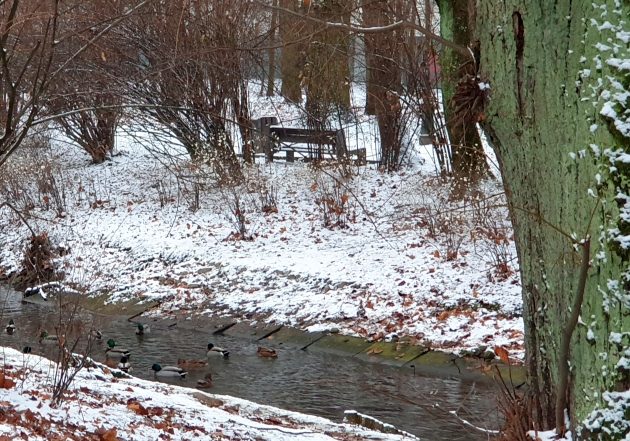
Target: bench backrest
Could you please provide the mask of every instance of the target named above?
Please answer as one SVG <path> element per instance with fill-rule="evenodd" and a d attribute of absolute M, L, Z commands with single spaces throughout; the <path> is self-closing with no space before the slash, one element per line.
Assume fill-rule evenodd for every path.
<path fill-rule="evenodd" d="M 345 135 L 343 130 L 317 130 L 296 128 L 276 127 L 270 127 L 279 123 L 276 117 L 263 117 L 253 121 L 254 127 L 259 133 L 262 138 L 260 142 L 262 149 L 267 152 L 268 159 L 272 160 L 272 154 L 270 144 L 271 138 L 281 143 L 295 143 L 317 145 L 327 145 L 331 146 L 334 153 L 337 157 L 345 156 L 348 153 L 345 140 Z"/>

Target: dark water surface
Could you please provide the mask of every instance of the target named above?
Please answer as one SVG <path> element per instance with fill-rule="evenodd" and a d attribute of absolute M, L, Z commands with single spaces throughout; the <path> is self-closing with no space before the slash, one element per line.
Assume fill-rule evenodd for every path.
<path fill-rule="evenodd" d="M 498 426 L 495 399 L 495 390 L 491 384 L 479 383 L 452 378 L 440 378 L 415 375 L 409 367 L 399 368 L 361 361 L 351 357 L 288 348 L 280 349 L 278 360 L 256 357 L 257 342 L 230 336 L 211 336 L 194 330 L 151 325 L 151 332 L 143 337 L 135 336 L 135 325 L 125 319 L 82 314 L 82 320 L 91 323 L 103 332 L 103 340 L 95 346 L 92 355 L 97 361 L 104 361 L 105 341 L 110 338 L 130 350 L 134 376 L 146 379 L 155 379 L 150 367 L 155 362 L 165 365 L 175 365 L 178 358 L 204 359 L 208 340 L 231 351 L 229 360 L 216 360 L 206 368 L 190 370 L 186 379 L 173 381 L 177 384 L 193 387 L 209 371 L 213 375 L 213 386 L 208 392 L 230 395 L 269 405 L 330 418 L 335 421 L 341 421 L 344 410 L 353 409 L 370 415 L 429 441 L 484 440 L 488 437 L 465 427 L 447 412 L 453 410 L 473 424 L 494 429 Z M 60 316 L 55 307 L 21 302 L 21 294 L 2 288 L 0 292 L 2 310 L 0 334 L 0 344 L 20 349 L 26 345 L 32 346 L 34 353 L 45 354 L 53 349 L 38 344 L 37 337 L 43 328 L 53 335 Z M 13 336 L 7 335 L 4 329 L 10 318 L 14 319 L 18 330 Z"/>

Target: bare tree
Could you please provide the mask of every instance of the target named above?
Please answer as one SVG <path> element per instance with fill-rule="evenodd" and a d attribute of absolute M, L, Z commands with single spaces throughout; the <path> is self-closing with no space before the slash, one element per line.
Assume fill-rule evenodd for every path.
<path fill-rule="evenodd" d="M 45 109 L 49 114 L 60 115 L 56 120 L 69 138 L 75 142 L 90 155 L 94 163 L 101 163 L 109 156 L 114 146 L 115 132 L 122 114 L 122 97 L 110 67 L 120 61 L 120 55 L 108 35 L 105 36 L 83 51 L 68 64 L 52 83 Z M 66 59 L 78 51 L 84 42 L 101 30 L 114 18 L 122 14 L 122 4 L 111 5 L 103 0 L 80 0 L 73 2 L 66 2 L 64 8 L 68 11 L 60 16 L 62 29 L 67 36 L 58 45 L 57 52 Z"/>
<path fill-rule="evenodd" d="M 56 118 L 48 107 L 48 102 L 53 84 L 72 64 L 74 60 L 101 38 L 127 18 L 152 0 L 140 0 L 136 3 L 128 5 L 120 15 L 113 17 L 103 26 L 90 35 L 86 35 L 80 46 L 74 52 L 64 53 L 59 50 L 62 41 L 72 35 L 72 30 L 62 30 L 61 15 L 72 12 L 72 7 L 61 9 L 61 0 L 4 0 L 0 4 L 0 166 L 4 165 L 10 156 L 21 144 L 33 126 Z"/>
<path fill-rule="evenodd" d="M 0 3 L 0 166 L 4 164 L 12 153 L 16 150 L 24 139 L 37 116 L 49 84 L 55 58 L 54 46 L 58 34 L 59 0 L 24 1 L 13 0 Z"/>
<path fill-rule="evenodd" d="M 348 61 L 350 34 L 346 29 L 323 29 L 317 23 L 307 22 L 312 36 L 309 41 L 305 68 L 303 73 L 307 99 L 306 106 L 308 126 L 322 130 L 327 129 L 329 117 L 339 112 L 346 113 L 350 106 L 350 74 Z M 350 15 L 354 1 L 326 0 L 311 4 L 307 13 L 323 21 L 337 21 L 350 24 Z"/>
<path fill-rule="evenodd" d="M 314 97 L 307 101 L 306 111 L 310 126 L 321 129 L 326 128 L 330 114 L 330 105 L 317 97 L 327 95 L 322 90 L 347 83 L 347 77 L 318 75 L 316 70 L 323 71 L 314 60 L 324 59 L 326 67 L 331 72 L 331 57 L 318 57 L 317 52 L 323 53 L 321 41 L 327 41 L 322 35 L 338 32 L 360 34 L 364 36 L 367 77 L 367 92 L 366 113 L 377 115 L 381 142 L 381 165 L 390 170 L 397 168 L 403 157 L 401 152 L 408 129 L 417 130 L 408 126 L 407 111 L 411 108 L 421 116 L 432 136 L 441 175 L 448 175 L 453 170 L 453 157 L 442 119 L 440 107 L 441 96 L 436 86 L 436 72 L 438 48 L 433 43 L 446 47 L 466 60 L 471 59 L 471 53 L 466 46 L 441 37 L 434 32 L 431 17 L 431 9 L 426 0 L 422 9 L 416 3 L 403 0 L 389 1 L 373 0 L 361 2 L 362 27 L 348 20 L 348 10 L 352 8 L 354 2 L 347 2 L 343 8 L 335 10 L 338 2 L 329 2 L 302 2 L 300 7 L 296 2 L 284 2 L 277 8 L 259 1 L 260 6 L 279 10 L 284 19 L 303 23 L 306 35 L 312 37 L 305 52 L 308 56 L 302 71 L 302 84 L 306 86 L 307 96 Z M 401 100 L 401 82 L 404 71 L 407 83 L 413 86 L 404 91 L 414 91 L 416 98 Z M 418 42 L 417 33 L 425 36 L 422 50 L 416 47 Z M 283 88 L 291 86 L 290 78 L 283 71 Z M 330 40 L 328 46 L 335 47 L 338 54 L 342 46 Z M 420 78 L 427 79 L 421 85 Z M 306 41 L 305 36 L 297 41 Z"/>
<path fill-rule="evenodd" d="M 230 125 L 237 125 L 245 159 L 252 161 L 251 126 L 247 88 L 249 54 L 256 42 L 247 25 L 255 11 L 252 4 L 235 0 L 220 2 L 181 0 L 175 2 L 153 4 L 151 13 L 137 19 L 123 37 L 130 56 L 126 64 L 134 81 L 128 85 L 131 99 L 142 107 L 143 113 L 159 123 L 180 141 L 193 159 L 213 164 L 221 176 L 238 178 L 240 171 L 235 136 L 230 130 Z"/>
<path fill-rule="evenodd" d="M 442 109 L 441 82 L 441 70 L 439 62 L 439 45 L 433 39 L 417 35 L 413 29 L 402 46 L 401 61 L 401 70 L 405 78 L 402 84 L 402 94 L 421 122 L 424 135 L 421 140 L 432 143 L 437 174 L 443 177 L 451 176 L 453 168 L 452 150 L 449 141 L 446 122 Z M 420 5 L 415 4 L 408 13 L 409 19 L 426 27 L 432 33 L 435 27 L 433 15 L 434 7 L 432 0 L 426 0 Z"/>

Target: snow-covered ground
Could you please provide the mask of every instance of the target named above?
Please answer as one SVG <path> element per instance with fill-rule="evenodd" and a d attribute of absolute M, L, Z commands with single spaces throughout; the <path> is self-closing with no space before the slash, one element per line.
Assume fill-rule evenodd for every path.
<path fill-rule="evenodd" d="M 26 355 L 9 348 L 2 348 L 0 354 L 2 369 L 0 373 L 0 440 L 28 439 L 32 441 L 45 440 L 91 440 L 100 441 L 135 440 L 263 440 L 392 440 L 417 439 L 413 436 L 386 434 L 347 424 L 338 424 L 323 418 L 287 411 L 227 396 L 213 395 L 192 389 L 133 378 L 115 378 L 114 372 L 102 365 L 79 371 L 60 405 L 50 406 L 56 370 L 56 363 L 35 355 Z"/>
<path fill-rule="evenodd" d="M 316 168 L 302 163 L 259 164 L 245 169 L 246 182 L 237 188 L 222 186 L 188 160 L 175 145 L 147 151 L 147 136 L 136 131 L 132 137 L 122 131 L 118 139 L 118 155 L 102 165 L 90 165 L 86 154 L 59 139 L 53 141 L 53 150 L 26 150 L 12 159 L 12 176 L 6 176 L 0 188 L 6 196 L 15 185 L 32 199 L 27 223 L 38 233 L 47 232 L 53 244 L 70 252 L 57 260 L 67 279 L 91 293 L 112 293 L 111 301 L 140 297 L 163 302 L 155 314 L 183 311 L 193 314 L 229 314 L 316 330 L 338 328 L 341 332 L 377 340 L 406 336 L 415 342 L 451 351 L 502 346 L 518 359 L 523 355 L 520 285 L 511 229 L 499 182 L 487 182 L 481 190 L 480 199 L 454 204 L 448 201 L 448 185 L 435 176 L 428 147 L 418 147 L 415 164 L 397 173 L 383 174 L 373 166 L 354 168 L 352 179 L 342 178 L 335 167 Z M 7 275 L 18 269 L 30 232 L 10 209 L 0 211 L 0 263 Z M 41 184 L 42 176 L 54 177 L 61 209 L 55 210 L 55 195 Z M 238 240 L 239 214 L 250 240 Z M 260 103 L 252 106 L 261 114 L 269 111 Z M 354 142 L 369 144 L 372 140 L 355 138 Z M 332 225 L 325 225 L 326 211 Z M 265 207 L 272 199 L 276 208 Z"/>

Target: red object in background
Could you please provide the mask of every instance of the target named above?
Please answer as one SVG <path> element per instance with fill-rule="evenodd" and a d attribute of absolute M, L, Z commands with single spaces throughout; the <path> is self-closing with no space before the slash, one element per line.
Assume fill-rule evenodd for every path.
<path fill-rule="evenodd" d="M 436 87 L 441 75 L 441 68 L 439 62 L 439 55 L 432 47 L 429 51 L 426 62 L 428 66 L 429 72 L 429 79 L 432 84 Z"/>

